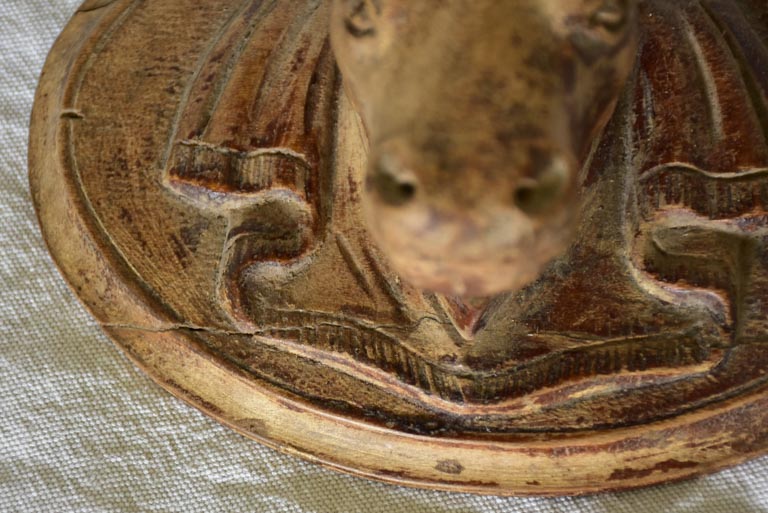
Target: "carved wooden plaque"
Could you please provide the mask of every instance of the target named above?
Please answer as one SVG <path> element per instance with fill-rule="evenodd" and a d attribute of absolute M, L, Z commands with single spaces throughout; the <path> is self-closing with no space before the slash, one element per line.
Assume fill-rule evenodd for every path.
<path fill-rule="evenodd" d="M 768 9 L 762 1 L 672 0 L 639 2 L 639 44 L 629 76 L 605 129 L 585 141 L 572 196 L 582 205 L 572 241 L 535 278 L 514 292 L 477 295 L 430 292 L 409 277 L 421 260 L 386 251 L 372 238 L 363 211 L 371 139 L 356 102 L 347 91 L 330 40 L 332 2 L 325 0 L 106 0 L 85 2 L 55 46 L 43 74 L 33 117 L 30 157 L 32 190 L 46 240 L 62 272 L 111 337 L 141 367 L 169 391 L 239 431 L 269 445 L 341 471 L 400 484 L 495 494 L 544 495 L 585 493 L 650 485 L 709 472 L 760 454 L 768 447 Z M 387 12 L 386 0 L 337 2 L 351 10 L 344 27 L 357 39 L 373 35 L 372 16 Z M 474 185 L 458 175 L 441 175 L 439 188 L 471 195 Z M 594 45 L 573 37 L 582 65 L 600 65 Z M 444 156 L 456 146 L 432 138 L 428 142 Z M 490 253 L 481 277 L 492 276 L 497 256 Z M 390 109 L 406 108 L 393 85 Z M 549 0 L 540 4 L 556 9 L 579 2 Z M 416 191 L 402 187 L 394 192 L 407 200 Z M 452 281 L 452 267 L 435 276 Z M 402 1 L 392 13 L 405 17 Z"/>

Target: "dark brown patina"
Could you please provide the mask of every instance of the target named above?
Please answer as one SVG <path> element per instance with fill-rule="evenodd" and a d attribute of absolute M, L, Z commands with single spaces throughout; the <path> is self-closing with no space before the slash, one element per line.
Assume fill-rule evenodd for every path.
<path fill-rule="evenodd" d="M 539 1 L 263 0 L 99 0 L 86 3 L 51 54 L 38 94 L 30 153 L 33 193 L 47 240 L 65 275 L 111 336 L 166 388 L 233 426 L 270 443 L 348 471 L 407 484 L 508 494 L 563 494 L 639 486 L 695 475 L 766 451 L 768 440 L 768 6 L 763 0 L 543 0 Z"/>

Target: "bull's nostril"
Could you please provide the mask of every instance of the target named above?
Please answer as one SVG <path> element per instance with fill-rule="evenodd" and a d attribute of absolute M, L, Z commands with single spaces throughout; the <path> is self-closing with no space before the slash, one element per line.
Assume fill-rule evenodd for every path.
<path fill-rule="evenodd" d="M 527 214 L 532 215 L 537 215 L 545 213 L 554 208 L 561 196 L 561 187 L 551 184 L 542 183 L 534 185 L 524 185 L 517 188 L 514 198 L 515 205 L 521 210 Z"/>
<path fill-rule="evenodd" d="M 413 200 L 417 192 L 417 187 L 414 181 L 402 176 L 397 176 L 382 167 L 380 167 L 374 171 L 369 180 L 369 185 L 373 191 L 377 194 L 383 203 L 392 206 L 402 206 Z"/>
<path fill-rule="evenodd" d="M 398 193 L 401 198 L 408 200 L 412 199 L 415 195 L 416 191 L 416 186 L 410 183 L 401 183 L 398 187 Z"/>
<path fill-rule="evenodd" d="M 568 176 L 569 172 L 566 162 L 555 157 L 544 169 L 536 180 L 529 180 L 519 185 L 514 192 L 514 204 L 525 213 L 531 215 L 540 215 L 548 212 L 555 208 L 566 193 L 568 186 Z"/>
<path fill-rule="evenodd" d="M 540 195 L 535 185 L 522 185 L 515 190 L 514 197 L 514 202 L 517 207 L 524 212 L 530 214 L 539 209 L 540 205 L 539 197 Z"/>

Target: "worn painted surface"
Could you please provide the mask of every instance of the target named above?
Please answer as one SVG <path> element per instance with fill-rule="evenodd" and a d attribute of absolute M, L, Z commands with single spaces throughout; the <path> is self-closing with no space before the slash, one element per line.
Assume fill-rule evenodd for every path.
<path fill-rule="evenodd" d="M 768 9 L 758 1 L 524 2 L 526 23 L 497 26 L 488 2 L 448 2 L 436 15 L 431 2 L 331 1 L 117 1 L 86 3 L 52 51 L 38 91 L 30 150 L 32 190 L 47 242 L 65 276 L 112 337 L 164 387 L 244 433 L 340 470 L 405 484 L 503 494 L 570 494 L 640 486 L 691 476 L 743 460 L 768 448 L 768 397 L 766 204 L 768 200 Z M 447 268 L 438 273 L 416 254 L 435 245 L 403 230 L 402 248 L 386 232 L 429 204 L 451 219 L 478 219 L 503 206 L 549 241 L 532 245 L 498 230 L 469 229 L 467 245 L 482 248 L 504 239 L 497 253 L 441 247 Z M 547 197 L 541 210 L 525 211 L 516 190 L 534 190 L 561 157 L 563 193 Z M 407 161 L 411 192 L 376 178 L 383 153 Z M 532 39 L 513 37 L 524 24 L 557 36 L 560 47 L 538 48 L 548 58 L 539 63 Z M 511 250 L 528 252 L 530 276 L 499 264 Z M 370 70 L 353 53 L 365 50 L 378 59 Z M 455 38 L 430 33 L 429 27 L 451 27 Z M 492 130 L 492 147 L 479 147 L 477 137 Z M 498 112 L 527 90 L 520 108 Z M 437 217 L 434 234 L 456 228 Z M 456 59 L 469 70 L 454 84 Z M 518 51 L 490 52 L 508 40 Z M 557 50 L 574 54 L 559 62 Z M 598 34 L 577 34 L 587 25 Z M 545 113 L 564 123 L 553 127 Z"/>

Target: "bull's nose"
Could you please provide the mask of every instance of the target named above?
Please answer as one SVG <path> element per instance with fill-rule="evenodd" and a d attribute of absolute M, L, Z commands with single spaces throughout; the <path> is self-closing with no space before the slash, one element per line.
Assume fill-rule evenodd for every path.
<path fill-rule="evenodd" d="M 395 207 L 403 206 L 415 199 L 418 191 L 418 182 L 416 176 L 411 172 L 403 167 L 391 154 L 383 153 L 375 162 L 368 176 L 368 187 L 378 198 L 384 204 Z"/>

